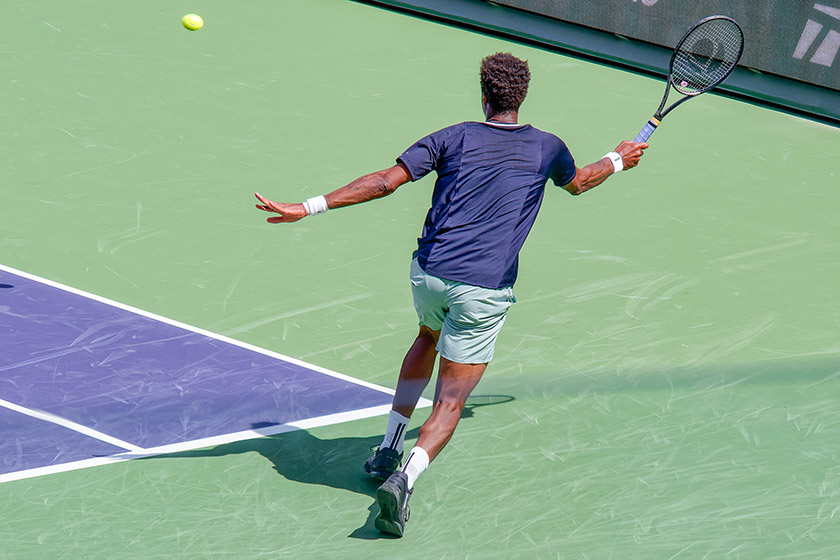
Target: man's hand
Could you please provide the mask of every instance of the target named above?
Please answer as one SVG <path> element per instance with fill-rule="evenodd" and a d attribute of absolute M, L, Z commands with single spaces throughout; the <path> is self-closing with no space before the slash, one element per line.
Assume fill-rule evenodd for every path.
<path fill-rule="evenodd" d="M 609 156 L 605 156 L 598 161 L 576 170 L 576 174 L 571 181 L 562 187 L 573 195 L 579 195 L 601 184 L 614 173 L 615 167 Z M 643 154 L 643 150 L 648 148 L 648 143 L 637 143 L 630 141 L 622 141 L 614 151 L 621 157 L 624 170 L 630 169 L 638 165 L 640 159 Z"/>
<path fill-rule="evenodd" d="M 302 203 L 284 204 L 286 203 L 278 203 L 265 198 L 258 193 L 254 194 L 263 204 L 256 204 L 256 208 L 268 212 L 279 214 L 279 216 L 273 216 L 266 219 L 271 223 L 290 223 L 295 222 L 307 216 L 306 211 Z"/>
<path fill-rule="evenodd" d="M 648 143 L 637 143 L 630 141 L 622 141 L 615 150 L 622 158 L 623 164 L 625 170 L 631 169 L 639 164 L 639 161 L 643 154 L 643 151 L 649 147 Z"/>

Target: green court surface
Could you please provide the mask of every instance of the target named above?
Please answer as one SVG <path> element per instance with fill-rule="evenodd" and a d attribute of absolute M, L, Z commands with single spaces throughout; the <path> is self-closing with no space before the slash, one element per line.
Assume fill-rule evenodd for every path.
<path fill-rule="evenodd" d="M 522 253 L 517 299 L 478 394 L 508 396 L 497 404 L 471 407 L 447 449 L 418 482 L 404 539 L 384 538 L 373 529 L 375 485 L 361 477 L 361 465 L 385 427 L 382 416 L 188 452 L 0 484 L 0 559 L 224 558 L 577 559 L 836 559 L 840 554 L 840 200 L 840 130 L 717 95 L 704 95 L 667 116 L 640 165 L 579 198 L 549 187 L 540 217 Z M 662 81 L 346 0 L 203 2 L 14 1 L 6 3 L 0 25 L 0 154 L 0 263 L 373 383 L 394 387 L 397 369 L 417 330 L 407 279 L 409 258 L 430 200 L 433 178 L 404 186 L 392 197 L 287 225 L 267 225 L 252 192 L 290 203 L 332 190 L 365 173 L 387 167 L 413 141 L 450 123 L 481 119 L 477 64 L 484 55 L 506 50 L 529 60 L 534 80 L 520 118 L 564 138 L 581 167 L 635 135 L 659 103 Z M 188 33 L 179 21 L 189 11 L 204 16 L 204 29 Z"/>

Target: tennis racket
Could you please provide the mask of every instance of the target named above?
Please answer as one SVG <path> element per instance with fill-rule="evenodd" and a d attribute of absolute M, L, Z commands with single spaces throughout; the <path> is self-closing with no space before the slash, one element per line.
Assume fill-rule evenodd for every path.
<path fill-rule="evenodd" d="M 744 42 L 742 29 L 736 21 L 729 17 L 717 15 L 705 18 L 690 28 L 681 39 L 675 48 L 670 61 L 668 78 L 665 93 L 657 111 L 636 137 L 634 141 L 638 143 L 647 141 L 665 116 L 676 107 L 687 100 L 712 89 L 724 81 L 735 67 L 743 52 Z M 672 87 L 684 96 L 663 111 Z"/>

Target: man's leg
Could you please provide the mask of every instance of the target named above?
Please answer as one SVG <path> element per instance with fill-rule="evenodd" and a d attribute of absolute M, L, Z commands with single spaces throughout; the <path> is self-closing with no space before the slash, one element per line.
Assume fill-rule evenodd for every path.
<path fill-rule="evenodd" d="M 394 397 L 392 409 L 404 416 L 410 418 L 423 391 L 426 387 L 433 373 L 434 365 L 437 356 L 436 345 L 441 331 L 434 331 L 426 326 L 421 326 L 419 334 L 406 355 L 402 364 Z"/>
<path fill-rule="evenodd" d="M 431 462 L 436 457 L 448 442 L 453 434 L 458 422 L 467 398 L 477 385 L 487 367 L 487 363 L 477 364 L 464 364 L 451 361 L 441 356 L 435 399 L 432 414 L 422 426 L 416 445 L 426 451 Z"/>
<path fill-rule="evenodd" d="M 377 502 L 381 510 L 375 520 L 375 527 L 381 531 L 397 536 L 402 536 L 409 516 L 408 502 L 416 479 L 428 466 L 429 462 L 437 456 L 452 436 L 467 398 L 480 380 L 488 364 L 461 364 L 441 357 L 435 400 L 432 413 L 421 428 L 419 440 L 410 452 L 406 463 L 401 471 L 393 473 L 377 491 Z"/>
<path fill-rule="evenodd" d="M 425 423 L 421 426 L 419 438 L 410 452 L 402 471 L 406 476 L 407 489 L 411 490 L 416 480 L 428 467 L 430 462 L 435 459 L 451 438 L 458 423 L 467 398 L 480 380 L 488 364 L 468 364 L 456 363 L 441 356 L 436 394 L 432 413 Z"/>
<path fill-rule="evenodd" d="M 365 463 L 364 470 L 373 478 L 384 480 L 399 468 L 403 453 L 403 444 L 409 420 L 423 391 L 427 385 L 433 373 L 434 363 L 437 356 L 436 345 L 440 332 L 421 325 L 419 334 L 406 355 L 402 365 L 385 434 L 379 448 Z"/>

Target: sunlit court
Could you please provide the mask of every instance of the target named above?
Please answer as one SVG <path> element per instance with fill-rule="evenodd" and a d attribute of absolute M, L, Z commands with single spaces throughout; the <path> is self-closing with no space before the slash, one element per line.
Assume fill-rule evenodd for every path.
<path fill-rule="evenodd" d="M 580 168 L 637 136 L 664 96 L 669 51 L 696 19 L 670 20 L 674 30 L 649 56 L 636 39 L 485 2 L 447 2 L 255 1 L 11 2 L 2 12 L 0 132 L 0 484 L 0 559 L 220 558 L 593 559 L 837 559 L 840 551 L 840 109 L 831 34 L 840 32 L 840 3 L 830 0 L 807 7 L 779 47 L 804 74 L 793 80 L 748 66 L 769 39 L 734 13 L 744 29 L 744 56 L 730 83 L 686 101 L 660 121 L 639 164 L 577 197 L 548 181 L 538 218 L 520 254 L 514 299 L 485 375 L 469 397 L 452 440 L 417 481 L 403 539 L 377 531 L 377 483 L 361 467 L 383 437 L 400 366 L 418 331 L 408 270 L 431 202 L 436 174 L 403 185 L 390 196 L 289 223 L 268 224 L 253 194 L 295 203 L 332 191 L 367 173 L 388 168 L 416 140 L 455 123 L 484 120 L 478 65 L 487 56 L 502 51 L 528 61 L 532 79 L 518 119 L 562 138 Z M 434 378 L 406 429 L 407 451 L 433 408 Z M 620 4 L 637 23 L 664 3 L 604 0 L 611 10 Z M 593 45 L 570 45 L 577 32 L 594 34 Z M 706 0 L 709 15 L 724 12 L 727 3 Z M 621 62 L 622 45 L 641 58 Z"/>

